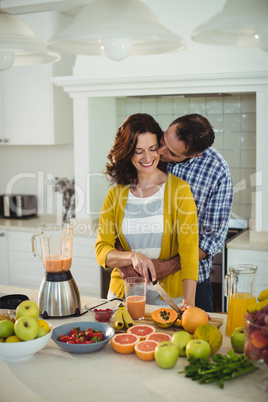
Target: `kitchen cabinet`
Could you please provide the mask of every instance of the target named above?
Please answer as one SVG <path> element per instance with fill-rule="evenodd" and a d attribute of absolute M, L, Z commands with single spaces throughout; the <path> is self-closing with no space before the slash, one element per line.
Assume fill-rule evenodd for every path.
<path fill-rule="evenodd" d="M 35 289 L 39 289 L 40 285 L 45 273 L 44 267 L 41 259 L 33 256 L 31 246 L 32 231 L 17 231 L 8 230 L 7 235 L 8 241 L 6 247 L 8 251 L 9 265 L 9 270 L 3 275 L 9 275 L 9 283 L 4 283 L 13 286 L 23 286 Z M 100 297 L 101 291 L 100 269 L 95 257 L 95 238 L 91 238 L 80 236 L 75 236 L 73 244 L 73 257 L 71 271 L 79 289 L 81 295 L 85 295 L 95 297 Z"/>
<path fill-rule="evenodd" d="M 8 285 L 9 283 L 9 271 L 8 269 L 9 265 L 8 256 L 7 243 L 8 245 L 7 236 L 7 231 L 3 230 L 0 229 L 0 284 L 4 285 Z"/>
<path fill-rule="evenodd" d="M 13 67 L 0 73 L 0 111 L 1 115 L 0 132 L 0 145 L 42 145 L 67 144 L 73 142 L 72 101 L 64 91 L 53 84 L 53 77 L 60 75 L 71 74 L 73 63 L 73 57 L 68 56 L 64 56 L 61 61 L 56 63 L 32 66 L 27 66 Z M 30 25 L 36 36 L 46 43 L 56 30 L 60 29 L 69 21 L 69 17 L 60 14 L 56 12 L 45 12 L 41 13 L 22 14 L 18 16 Z"/>
<path fill-rule="evenodd" d="M 256 296 L 263 290 L 268 288 L 268 268 L 267 270 L 268 262 L 268 251 L 251 250 L 239 249 L 228 249 L 227 256 L 227 265 L 228 267 L 232 265 L 239 264 L 253 264 L 258 266 L 257 276 L 256 281 Z"/>

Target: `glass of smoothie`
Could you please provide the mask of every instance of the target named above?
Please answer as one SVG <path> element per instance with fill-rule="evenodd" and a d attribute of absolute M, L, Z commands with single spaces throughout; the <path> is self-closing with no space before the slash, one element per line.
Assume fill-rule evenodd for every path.
<path fill-rule="evenodd" d="M 126 304 L 127 309 L 134 321 L 135 320 L 139 320 L 144 319 L 145 313 L 146 291 L 147 288 L 146 279 L 141 277 L 130 277 L 124 280 L 124 284 Z"/>

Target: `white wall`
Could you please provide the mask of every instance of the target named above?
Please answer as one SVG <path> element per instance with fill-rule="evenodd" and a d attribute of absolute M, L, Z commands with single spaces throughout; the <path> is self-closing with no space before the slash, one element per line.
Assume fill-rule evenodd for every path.
<path fill-rule="evenodd" d="M 66 177 L 70 179 L 74 178 L 74 164 L 73 145 L 63 145 L 59 146 L 6 146 L 0 147 L 0 194 L 8 193 L 19 194 L 34 194 L 38 196 L 38 212 L 41 214 L 56 214 L 56 197 L 53 186 L 53 181 L 55 177 Z"/>

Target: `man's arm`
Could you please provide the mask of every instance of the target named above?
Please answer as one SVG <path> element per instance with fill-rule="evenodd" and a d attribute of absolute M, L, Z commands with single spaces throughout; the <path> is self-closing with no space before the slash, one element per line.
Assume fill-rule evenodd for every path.
<path fill-rule="evenodd" d="M 176 256 L 168 260 L 152 259 L 155 268 L 157 280 L 161 280 L 165 277 L 171 274 L 173 274 L 180 270 L 180 259 L 179 255 Z M 128 277 L 135 277 L 140 275 L 136 272 L 132 266 L 127 266 L 125 267 L 117 268 L 118 271 L 121 278 L 124 279 Z"/>

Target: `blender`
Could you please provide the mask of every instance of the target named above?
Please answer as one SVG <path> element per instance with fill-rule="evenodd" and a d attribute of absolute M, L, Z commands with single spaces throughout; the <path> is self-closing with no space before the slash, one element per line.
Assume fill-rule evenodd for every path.
<path fill-rule="evenodd" d="M 38 304 L 40 313 L 43 318 L 68 316 L 73 315 L 80 315 L 81 304 L 79 291 L 75 281 L 70 271 L 72 260 L 73 237 L 74 227 L 69 224 L 52 224 L 48 225 L 44 225 L 39 228 L 40 233 L 32 235 L 32 250 L 34 255 L 42 259 L 44 267 L 46 271 L 39 290 L 38 299 Z M 37 252 L 36 238 L 39 237 L 41 248 L 41 253 Z"/>

